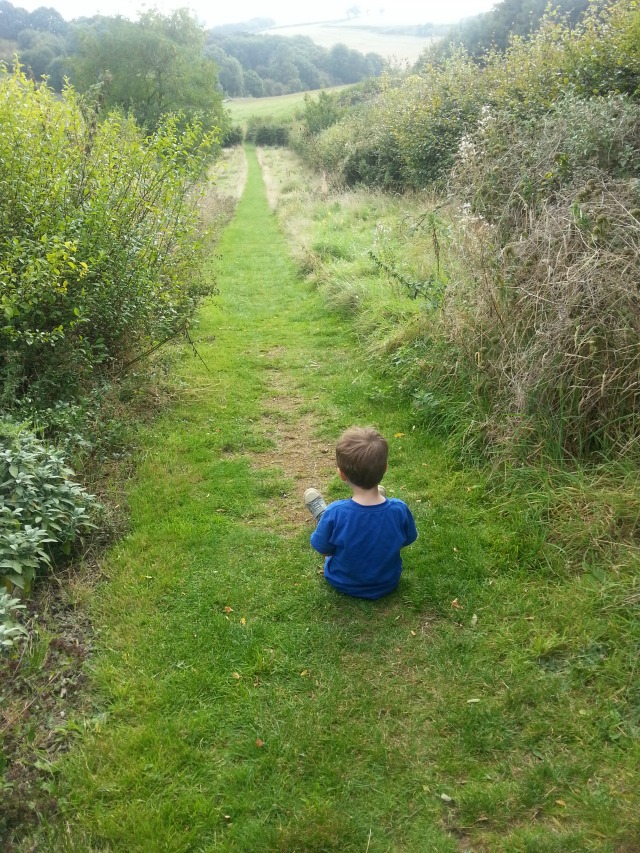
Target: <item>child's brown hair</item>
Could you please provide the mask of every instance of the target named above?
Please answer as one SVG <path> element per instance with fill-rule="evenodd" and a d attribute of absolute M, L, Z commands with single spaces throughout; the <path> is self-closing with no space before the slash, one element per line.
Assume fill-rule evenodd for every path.
<path fill-rule="evenodd" d="M 381 481 L 387 468 L 388 450 L 388 445 L 386 440 L 378 431 L 371 427 L 351 427 L 342 434 L 336 445 L 336 460 L 338 467 L 352 484 L 364 489 L 371 489 L 378 485 Z"/>

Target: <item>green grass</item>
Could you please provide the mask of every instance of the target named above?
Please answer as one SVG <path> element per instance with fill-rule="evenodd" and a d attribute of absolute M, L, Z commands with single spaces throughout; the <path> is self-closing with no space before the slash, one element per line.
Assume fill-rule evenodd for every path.
<path fill-rule="evenodd" d="M 286 120 L 291 119 L 295 116 L 296 110 L 304 104 L 305 94 L 314 95 L 323 90 L 303 92 L 279 96 L 256 98 L 239 98 L 231 99 L 225 102 L 225 107 L 229 110 L 234 124 L 239 124 L 246 128 L 247 121 L 253 117 L 264 118 L 269 117 L 275 120 Z M 328 92 L 335 92 L 346 87 L 338 86 L 323 89 Z"/>
<path fill-rule="evenodd" d="M 37 848 L 46 851 L 377 851 L 454 853 L 458 851 L 620 851 L 640 847 L 637 652 L 639 639 L 633 601 L 616 594 L 614 574 L 603 580 L 566 568 L 561 550 L 546 550 L 538 513 L 489 488 L 480 473 L 462 469 L 440 441 L 416 426 L 413 414 L 390 381 L 371 370 L 347 322 L 301 282 L 266 198 L 254 153 L 249 151 L 249 180 L 236 216 L 216 250 L 220 296 L 204 309 L 196 346 L 209 368 L 185 349 L 179 366 L 184 398 L 146 433 L 130 491 L 131 529 L 102 566 L 109 579 L 92 596 L 97 639 L 91 666 L 95 713 L 79 723 L 78 741 L 56 769 L 59 822 L 43 826 Z M 322 452 L 351 423 L 374 423 L 389 437 L 391 452 L 386 487 L 414 510 L 421 538 L 404 552 L 405 569 L 398 592 L 376 603 L 349 599 L 328 588 L 320 575 L 321 559 L 309 549 L 310 522 L 296 521 L 302 488 L 316 483 L 332 498 L 347 494 L 335 475 L 319 482 L 314 471 L 331 469 Z M 296 434 L 306 438 L 312 463 L 305 470 L 303 448 L 295 477 L 280 449 Z"/>

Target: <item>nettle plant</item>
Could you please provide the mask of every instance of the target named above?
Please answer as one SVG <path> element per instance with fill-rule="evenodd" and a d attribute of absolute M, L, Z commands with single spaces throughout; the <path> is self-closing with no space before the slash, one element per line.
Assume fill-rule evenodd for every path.
<path fill-rule="evenodd" d="M 27 429 L 6 419 L 0 421 L 0 584 L 28 591 L 37 575 L 70 552 L 80 532 L 91 527 L 90 512 L 96 505 L 95 498 L 71 479 L 73 472 L 65 463 L 62 453 L 43 442 Z"/>

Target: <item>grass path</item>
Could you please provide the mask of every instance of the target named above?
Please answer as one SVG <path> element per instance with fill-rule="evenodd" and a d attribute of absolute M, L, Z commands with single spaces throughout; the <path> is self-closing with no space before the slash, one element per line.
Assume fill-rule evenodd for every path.
<path fill-rule="evenodd" d="M 535 639 L 539 609 L 556 581 L 542 572 L 523 585 L 535 557 L 535 542 L 489 505 L 481 479 L 450 464 L 440 446 L 417 429 L 391 389 L 364 368 L 349 330 L 299 281 L 265 194 L 255 154 L 250 151 L 247 189 L 214 259 L 222 295 L 203 311 L 197 346 L 209 370 L 186 350 L 182 357 L 183 401 L 149 430 L 130 495 L 132 531 L 112 552 L 104 569 L 111 580 L 96 592 L 94 615 L 98 633 L 93 676 L 97 710 L 59 771 L 58 792 L 62 818 L 39 849 L 86 851 L 398 851 L 522 850 L 532 851 L 609 850 L 623 821 L 610 815 L 614 794 L 619 808 L 626 809 L 624 784 L 603 774 L 594 778 L 589 758 L 575 756 L 571 743 L 592 710 L 564 684 L 540 669 Z M 379 602 L 356 601 L 336 594 L 321 580 L 321 561 L 307 546 L 311 526 L 299 501 L 303 489 L 314 482 L 334 498 L 347 495 L 332 468 L 333 443 L 343 428 L 355 422 L 375 423 L 391 440 L 390 470 L 384 484 L 413 507 L 422 538 L 405 553 L 405 572 L 398 592 Z M 570 588 L 540 620 L 548 632 L 571 599 Z"/>

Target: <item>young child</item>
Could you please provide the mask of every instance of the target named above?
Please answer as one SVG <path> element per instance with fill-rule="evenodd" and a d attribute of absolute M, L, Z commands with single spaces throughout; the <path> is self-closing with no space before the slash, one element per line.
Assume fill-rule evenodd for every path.
<path fill-rule="evenodd" d="M 325 557 L 324 576 L 333 587 L 342 592 L 359 598 L 376 599 L 396 590 L 402 569 L 400 549 L 417 540 L 417 532 L 412 513 L 403 501 L 386 497 L 386 491 L 379 484 L 387 468 L 388 442 L 373 428 L 352 427 L 342 434 L 336 445 L 336 458 L 339 475 L 352 489 L 352 499 L 334 501 L 328 508 L 317 489 L 307 489 L 304 496 L 305 504 L 318 524 L 310 539 L 312 547 Z"/>

